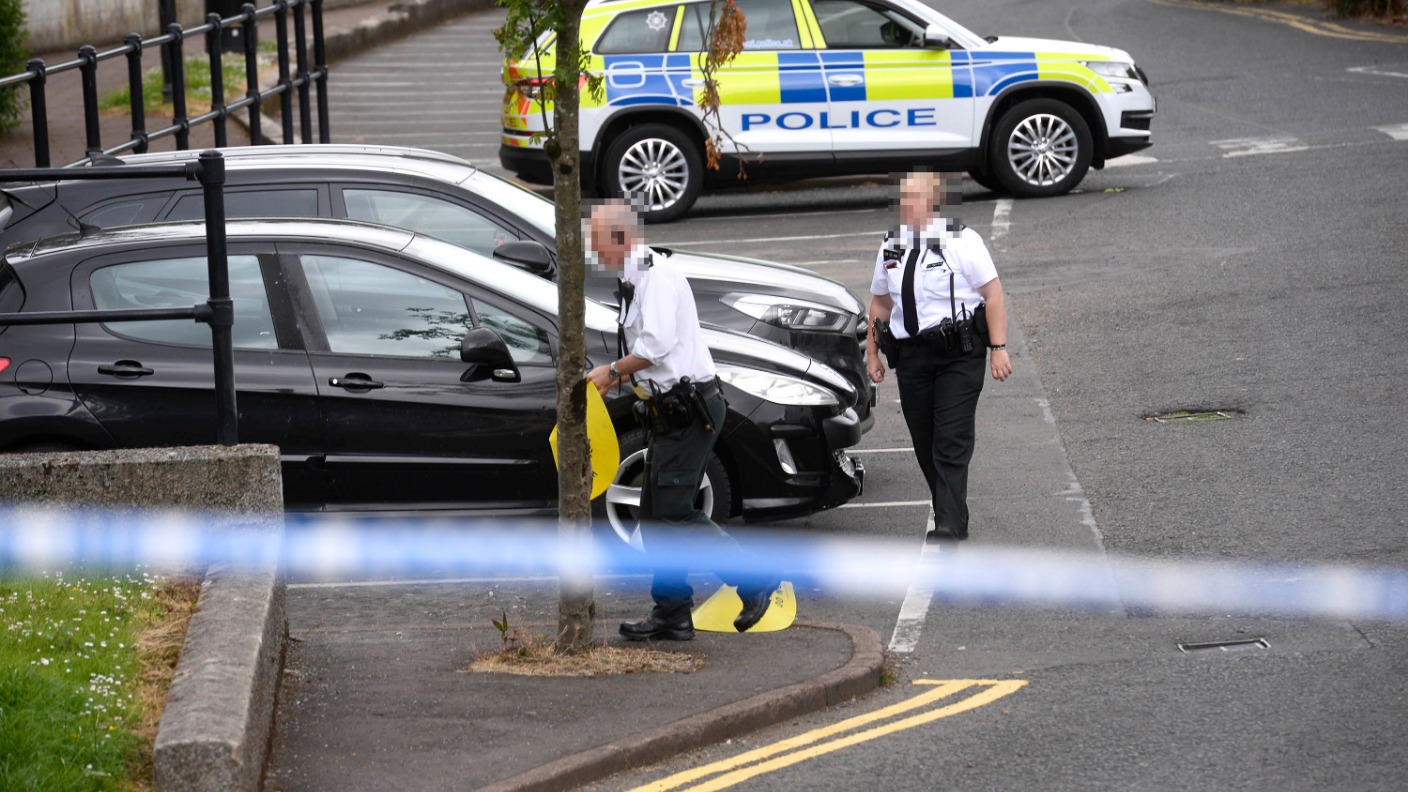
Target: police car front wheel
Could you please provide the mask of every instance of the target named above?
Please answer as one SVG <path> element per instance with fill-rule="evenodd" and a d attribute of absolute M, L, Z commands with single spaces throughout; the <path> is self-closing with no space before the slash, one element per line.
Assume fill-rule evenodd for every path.
<path fill-rule="evenodd" d="M 643 124 L 625 130 L 607 149 L 604 171 L 605 187 L 610 195 L 630 198 L 638 203 L 638 207 L 647 222 L 663 222 L 678 218 L 692 206 L 702 189 L 702 162 L 698 146 L 679 130 L 663 124 Z"/>
<path fill-rule="evenodd" d="M 1005 112 L 994 129 L 989 148 L 989 174 L 1016 197 L 1039 197 L 1065 194 L 1082 181 L 1092 161 L 1093 141 L 1089 126 L 1077 111 L 1062 102 L 1050 99 L 1033 99 L 1017 104 Z"/>

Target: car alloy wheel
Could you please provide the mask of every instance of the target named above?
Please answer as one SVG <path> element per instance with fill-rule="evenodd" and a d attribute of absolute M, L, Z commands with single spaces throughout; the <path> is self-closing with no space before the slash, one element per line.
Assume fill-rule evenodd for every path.
<path fill-rule="evenodd" d="M 1080 183 L 1089 169 L 1094 150 L 1093 139 L 1084 118 L 1070 106 L 1052 99 L 1035 99 L 1019 103 L 1005 112 L 994 129 L 987 175 L 1016 197 L 1040 197 L 1064 194 Z"/>
<path fill-rule="evenodd" d="M 673 206 L 683 197 L 689 177 L 688 167 L 683 153 L 669 141 L 660 139 L 645 139 L 628 148 L 618 166 L 619 181 L 626 194 L 638 196 L 644 199 L 644 210 L 652 212 L 660 212 Z"/>
<path fill-rule="evenodd" d="M 1079 147 L 1074 130 L 1056 115 L 1040 114 L 1024 119 L 1013 132 L 1008 141 L 1008 157 L 1013 170 L 1026 182 L 1035 186 L 1051 186 L 1068 177 L 1074 168 Z"/>
<path fill-rule="evenodd" d="M 645 463 L 646 449 L 640 449 L 623 458 L 604 497 L 607 521 L 615 534 L 624 542 L 628 543 L 638 523 Z M 714 488 L 707 471 L 702 479 L 699 493 L 696 499 L 696 505 L 707 514 L 714 515 Z"/>
<path fill-rule="evenodd" d="M 702 189 L 702 162 L 698 145 L 678 129 L 664 124 L 649 123 L 627 128 L 608 148 L 603 166 L 603 178 L 608 195 L 631 198 L 646 222 L 665 222 L 681 216 L 692 206 Z"/>

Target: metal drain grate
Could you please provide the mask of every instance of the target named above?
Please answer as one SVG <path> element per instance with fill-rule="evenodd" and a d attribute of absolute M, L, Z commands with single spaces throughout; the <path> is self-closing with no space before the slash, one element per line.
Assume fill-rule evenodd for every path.
<path fill-rule="evenodd" d="M 1181 652 L 1191 654 L 1217 651 L 1224 652 L 1234 652 L 1269 648 L 1269 644 L 1265 639 L 1257 638 L 1195 643 L 1181 643 L 1177 645 Z"/>
<path fill-rule="evenodd" d="M 1226 420 L 1245 416 L 1245 411 L 1233 409 L 1218 409 L 1216 410 L 1177 410 L 1164 412 L 1152 413 L 1145 416 L 1146 421 L 1164 424 L 1181 423 L 1189 423 Z"/>

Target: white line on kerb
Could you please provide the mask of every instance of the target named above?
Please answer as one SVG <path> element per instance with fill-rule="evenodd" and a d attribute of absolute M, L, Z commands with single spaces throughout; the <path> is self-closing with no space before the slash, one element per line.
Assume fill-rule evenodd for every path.
<path fill-rule="evenodd" d="M 991 234 L 991 239 L 995 241 L 1009 232 L 1010 228 L 1010 216 L 1013 203 L 1012 198 L 1004 198 L 997 201 L 994 209 Z"/>
<path fill-rule="evenodd" d="M 916 572 L 916 579 L 909 587 L 898 616 L 897 623 L 888 648 L 891 654 L 907 654 L 913 652 L 920 636 L 933 595 L 933 586 L 925 582 L 931 578 L 923 569 L 937 564 L 940 553 L 939 545 L 926 542 L 921 549 L 920 570 Z M 934 528 L 934 514 L 931 509 L 926 520 L 926 534 Z"/>

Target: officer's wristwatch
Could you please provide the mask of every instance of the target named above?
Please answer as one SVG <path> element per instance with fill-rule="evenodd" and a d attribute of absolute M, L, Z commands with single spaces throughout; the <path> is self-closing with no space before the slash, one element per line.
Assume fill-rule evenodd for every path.
<path fill-rule="evenodd" d="M 622 378 L 616 367 L 615 361 L 609 365 L 608 373 L 612 380 L 621 380 Z"/>

